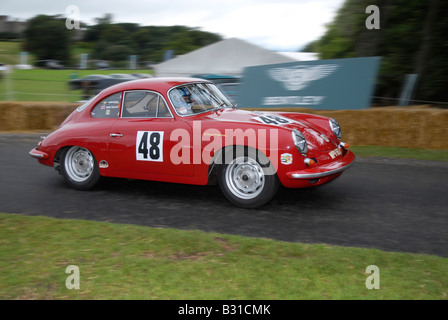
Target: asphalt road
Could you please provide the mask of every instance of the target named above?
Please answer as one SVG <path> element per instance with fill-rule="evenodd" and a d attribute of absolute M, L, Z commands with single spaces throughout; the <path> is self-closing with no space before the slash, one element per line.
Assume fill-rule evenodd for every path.
<path fill-rule="evenodd" d="M 16 134 L 1 134 L 0 139 L 0 212 L 30 215 L 41 215 L 59 218 L 83 219 L 149 226 L 199 230 L 275 239 L 293 242 L 314 243 L 373 248 L 384 250 L 430 254 L 448 257 L 448 164 L 435 162 L 368 158 L 358 158 L 355 164 L 338 179 L 327 185 L 311 189 L 280 189 L 279 193 L 271 203 L 258 210 L 249 210 L 236 207 L 228 202 L 216 186 L 195 186 L 120 179 L 108 179 L 97 189 L 85 192 L 73 190 L 66 185 L 62 177 L 52 168 L 43 166 L 27 154 L 38 141 L 38 135 Z"/>

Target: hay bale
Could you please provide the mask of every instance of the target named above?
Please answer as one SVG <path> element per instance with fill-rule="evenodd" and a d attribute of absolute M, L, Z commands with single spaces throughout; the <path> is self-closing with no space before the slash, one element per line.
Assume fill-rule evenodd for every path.
<path fill-rule="evenodd" d="M 73 103 L 49 102 L 0 102 L 0 131 L 21 131 L 44 130 L 52 130 L 61 124 L 63 121 L 79 104 Z"/>
<path fill-rule="evenodd" d="M 34 106 L 26 106 L 24 107 L 26 114 L 26 122 L 27 130 L 51 130 L 52 127 L 49 121 L 50 117 L 51 117 L 51 113 L 48 108 L 40 106 Z"/>
<path fill-rule="evenodd" d="M 298 112 L 315 114 L 333 118 L 339 122 L 343 130 L 343 140 L 353 145 L 366 145 L 387 146 L 432 149 L 448 149 L 448 110 L 431 108 L 429 105 L 422 105 L 403 108 L 395 106 L 357 110 L 316 110 L 300 108 L 259 109 L 267 111 L 281 111 Z"/>
<path fill-rule="evenodd" d="M 421 144 L 424 148 L 435 149 L 448 149 L 448 110 L 433 110 L 425 119 L 424 127 L 422 131 Z"/>
<path fill-rule="evenodd" d="M 26 115 L 21 104 L 20 103 L 6 102 L 2 102 L 0 105 L 0 131 L 24 130 L 26 129 Z"/>
<path fill-rule="evenodd" d="M 264 111 L 275 111 L 308 113 L 330 117 L 336 119 L 341 125 L 343 132 L 343 140 L 352 145 L 364 145 L 387 146 L 432 149 L 448 149 L 448 110 L 431 108 L 427 106 L 414 106 L 412 107 L 386 107 L 357 110 L 316 110 L 304 108 L 280 108 L 258 109 Z M 52 130 L 59 126 L 64 120 L 79 104 L 75 103 L 55 102 L 0 102 L 0 131 Z"/>

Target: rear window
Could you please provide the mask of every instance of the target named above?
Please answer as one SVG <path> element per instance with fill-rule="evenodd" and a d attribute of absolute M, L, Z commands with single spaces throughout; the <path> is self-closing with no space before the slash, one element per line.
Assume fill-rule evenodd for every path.
<path fill-rule="evenodd" d="M 120 108 L 121 96 L 121 92 L 109 96 L 100 101 L 91 112 L 91 116 L 94 118 L 117 118 L 119 114 Z"/>
<path fill-rule="evenodd" d="M 85 109 L 95 100 L 98 95 L 97 95 L 93 97 L 92 98 L 85 102 L 76 109 L 78 112 L 82 112 Z"/>

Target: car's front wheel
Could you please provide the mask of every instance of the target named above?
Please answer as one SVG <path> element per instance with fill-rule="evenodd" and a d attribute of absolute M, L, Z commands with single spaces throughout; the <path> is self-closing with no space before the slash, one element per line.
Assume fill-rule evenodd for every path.
<path fill-rule="evenodd" d="M 74 146 L 67 148 L 62 151 L 60 165 L 62 174 L 66 182 L 72 187 L 78 190 L 88 190 L 93 188 L 99 181 L 101 177 L 97 162 L 92 152 L 85 148 L 77 146 Z"/>
<path fill-rule="evenodd" d="M 261 164 L 268 162 L 267 157 L 264 161 L 260 161 L 259 155 L 257 156 L 256 151 L 252 150 L 245 154 L 233 157 L 230 162 L 221 165 L 218 177 L 219 185 L 223 193 L 231 202 L 239 206 L 247 208 L 257 208 L 262 206 L 270 201 L 274 197 L 278 190 L 279 184 L 278 178 L 274 172 L 266 169 L 268 166 Z"/>

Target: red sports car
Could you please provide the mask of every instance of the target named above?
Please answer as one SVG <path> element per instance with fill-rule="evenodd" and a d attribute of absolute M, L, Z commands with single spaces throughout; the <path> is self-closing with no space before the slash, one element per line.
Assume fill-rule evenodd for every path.
<path fill-rule="evenodd" d="M 36 148 L 29 153 L 44 165 L 53 166 L 61 173 L 69 185 L 80 190 L 92 189 L 103 177 L 113 177 L 139 179 L 202 185 L 218 183 L 225 196 L 233 203 L 246 208 L 255 208 L 264 205 L 274 197 L 280 185 L 290 188 L 304 188 L 325 184 L 338 177 L 351 165 L 356 157 L 341 140 L 341 128 L 334 119 L 314 115 L 297 113 L 248 111 L 237 109 L 231 104 L 213 83 L 202 79 L 186 78 L 154 78 L 126 82 L 107 88 L 72 112 L 57 130 L 42 139 Z"/>

